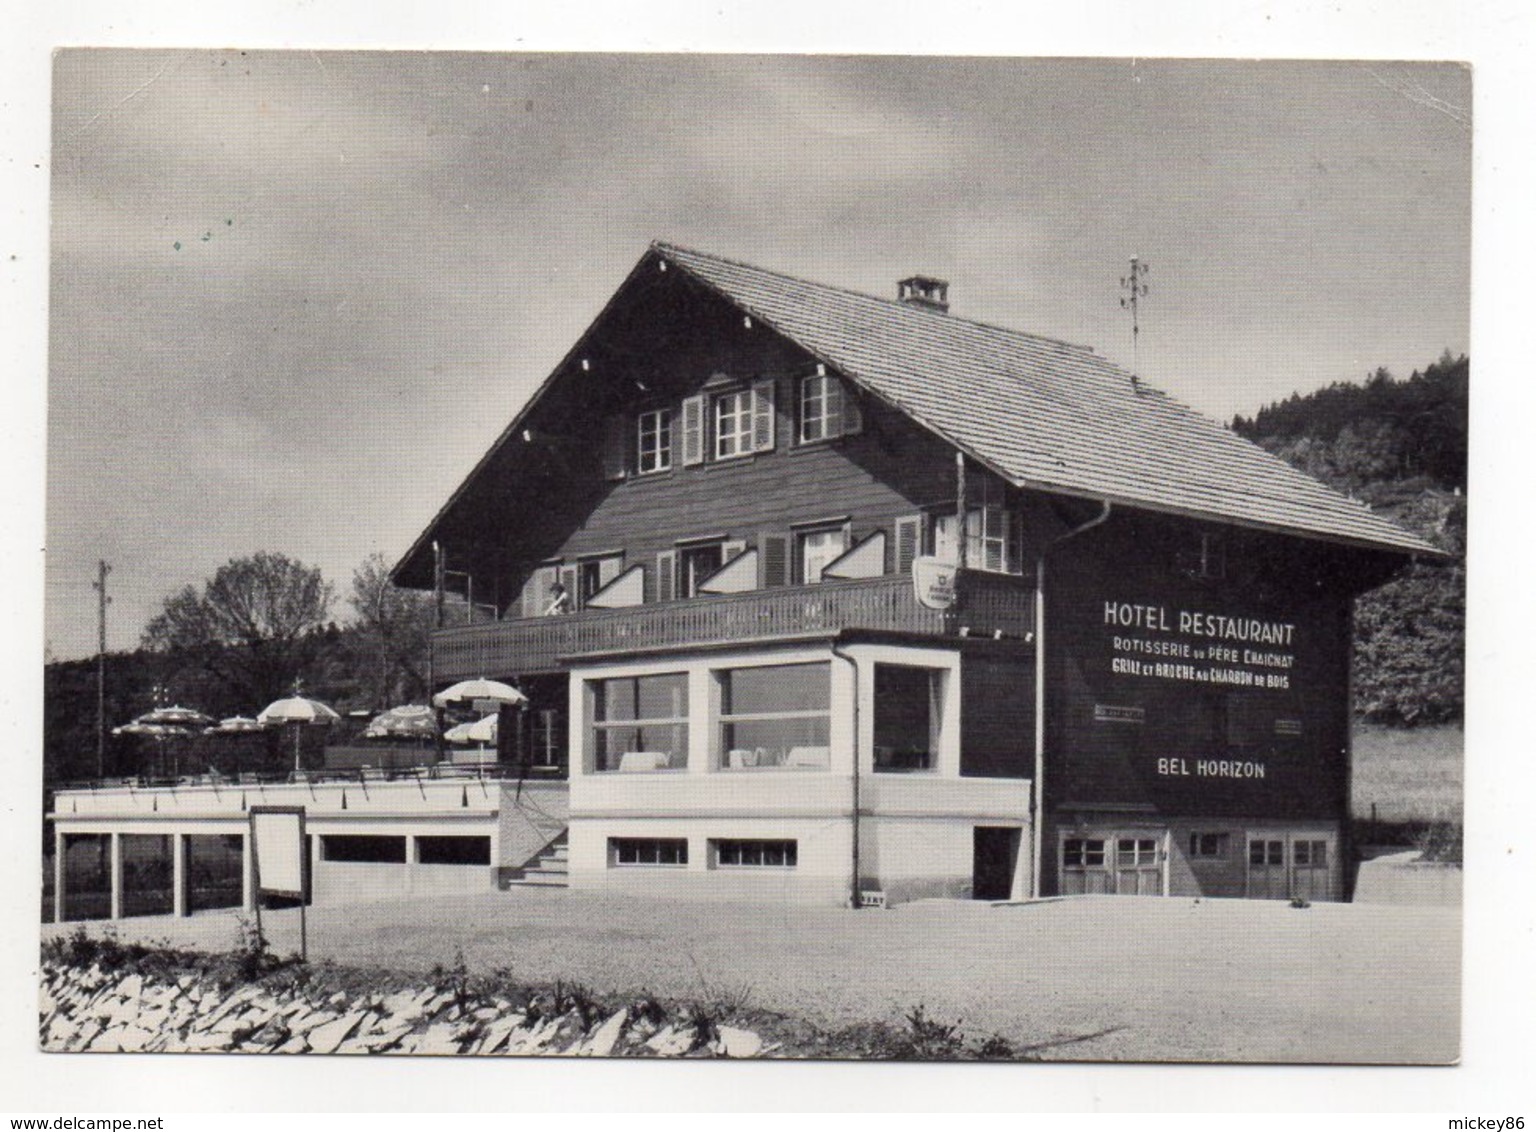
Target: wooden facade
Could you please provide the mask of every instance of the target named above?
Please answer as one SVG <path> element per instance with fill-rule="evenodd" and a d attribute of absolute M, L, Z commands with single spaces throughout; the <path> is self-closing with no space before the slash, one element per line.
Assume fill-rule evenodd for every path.
<path fill-rule="evenodd" d="M 912 895 L 1107 893 L 1339 898 L 1347 894 L 1350 612 L 1354 595 L 1381 582 L 1425 545 L 1134 382 L 1086 350 L 955 319 L 932 305 L 892 304 L 657 245 L 395 570 L 397 582 L 427 587 L 438 574 L 470 601 L 468 621 L 435 634 L 436 680 L 491 676 L 535 685 L 541 717 L 558 714 L 567 676 L 570 750 L 596 741 L 596 690 L 607 681 L 665 681 L 691 692 L 664 716 L 685 740 L 573 764 L 572 874 L 594 885 L 633 881 L 637 853 L 708 879 L 718 844 L 769 829 L 780 857 L 799 834 L 821 896 L 837 891 L 838 853 L 864 863 L 845 883 Z M 780 763 L 720 738 L 733 673 L 791 654 L 828 672 L 835 703 L 822 738 L 798 740 L 799 759 Z M 957 564 L 955 605 L 943 610 L 919 602 L 912 562 L 921 556 Z M 882 706 L 880 686 L 928 699 L 904 714 Z M 891 727 L 902 732 L 900 758 L 873 751 Z M 780 703 L 763 718 L 806 716 Z M 828 817 L 851 825 L 829 836 Z M 1143 460 L 1144 484 L 1126 465 Z"/>

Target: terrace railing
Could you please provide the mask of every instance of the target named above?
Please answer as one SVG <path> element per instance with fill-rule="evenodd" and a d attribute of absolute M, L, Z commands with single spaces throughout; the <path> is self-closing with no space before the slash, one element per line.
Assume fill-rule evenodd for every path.
<path fill-rule="evenodd" d="M 441 630 L 434 635 L 436 679 L 442 681 L 485 675 L 519 675 L 558 670 L 563 659 L 681 645 L 729 643 L 817 635 L 851 628 L 949 637 L 964 631 L 973 636 L 1024 638 L 1033 628 L 1033 590 L 1020 578 L 970 571 L 962 579 L 963 604 L 957 611 L 937 611 L 918 604 L 911 579 L 903 575 L 759 590 L 608 610 L 591 610 L 565 615 L 474 624 Z"/>

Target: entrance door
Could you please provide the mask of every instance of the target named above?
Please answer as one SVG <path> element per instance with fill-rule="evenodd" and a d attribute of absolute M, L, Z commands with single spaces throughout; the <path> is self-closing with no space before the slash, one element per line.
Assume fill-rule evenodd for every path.
<path fill-rule="evenodd" d="M 1332 899 L 1331 876 L 1329 863 L 1328 840 L 1320 838 L 1296 838 L 1291 841 L 1291 897 L 1312 901 L 1326 901 Z"/>
<path fill-rule="evenodd" d="M 1276 833 L 1250 833 L 1248 839 L 1247 897 L 1257 899 L 1302 899 L 1310 902 L 1333 900 L 1330 839 L 1309 832 L 1298 834 Z"/>
<path fill-rule="evenodd" d="M 1166 895 L 1164 880 L 1167 834 L 1163 830 L 1092 830 L 1061 837 L 1059 888 L 1062 894 Z"/>
<path fill-rule="evenodd" d="M 1013 882 L 1021 839 L 1021 829 L 1006 827 L 973 827 L 973 878 L 972 897 L 978 900 L 1008 900 L 1012 894 Z"/>
<path fill-rule="evenodd" d="M 1116 839 L 1115 892 L 1121 895 L 1162 895 L 1162 854 L 1160 848 L 1160 838 L 1141 836 L 1121 836 Z"/>
<path fill-rule="evenodd" d="M 1249 835 L 1249 849 L 1247 883 L 1247 897 L 1259 899 L 1289 899 L 1289 886 L 1285 867 L 1286 853 L 1286 843 L 1283 837 L 1274 838 Z"/>

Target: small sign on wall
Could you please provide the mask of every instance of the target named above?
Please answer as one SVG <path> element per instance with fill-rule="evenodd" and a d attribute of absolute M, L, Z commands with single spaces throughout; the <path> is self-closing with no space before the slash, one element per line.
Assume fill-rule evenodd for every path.
<path fill-rule="evenodd" d="M 1274 722 L 1274 731 L 1275 735 L 1298 736 L 1302 734 L 1302 723 L 1301 719 L 1277 718 Z"/>
<path fill-rule="evenodd" d="M 956 603 L 956 566 L 933 556 L 921 556 L 913 559 L 912 568 L 916 599 L 924 607 L 937 610 L 950 610 Z"/>
<path fill-rule="evenodd" d="M 1094 721 L 1100 723 L 1145 724 L 1145 708 L 1138 706 L 1130 706 L 1094 704 Z"/>

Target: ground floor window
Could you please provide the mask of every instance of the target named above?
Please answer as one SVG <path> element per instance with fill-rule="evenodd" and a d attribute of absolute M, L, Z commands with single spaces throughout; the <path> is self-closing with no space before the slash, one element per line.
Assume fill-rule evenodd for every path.
<path fill-rule="evenodd" d="M 490 838 L 486 836 L 425 836 L 417 838 L 418 862 L 424 865 L 447 865 L 488 866 L 490 862 Z"/>
<path fill-rule="evenodd" d="M 688 741 L 688 678 L 686 673 L 668 673 L 590 681 L 591 726 L 590 731 L 595 772 L 675 769 L 686 768 Z"/>
<path fill-rule="evenodd" d="M 1189 854 L 1192 858 L 1209 859 L 1222 859 L 1227 856 L 1229 847 L 1229 834 L 1220 832 L 1192 832 L 1190 835 Z"/>
<path fill-rule="evenodd" d="M 879 772 L 925 771 L 936 767 L 943 672 L 938 670 L 904 665 L 876 664 L 874 670 L 874 769 Z"/>
<path fill-rule="evenodd" d="M 1106 862 L 1106 840 L 1102 838 L 1066 838 L 1063 843 L 1063 865 L 1068 868 L 1103 867 Z"/>
<path fill-rule="evenodd" d="M 1060 890 L 1063 894 L 1164 895 L 1165 832 L 1139 830 L 1087 830 L 1062 837 L 1060 844 Z"/>
<path fill-rule="evenodd" d="M 615 866 L 685 866 L 688 861 L 688 844 L 685 838 L 609 838 L 609 853 L 610 863 Z"/>
<path fill-rule="evenodd" d="M 826 770 L 830 764 L 830 664 L 826 662 L 749 667 L 716 672 L 719 694 L 719 768 L 725 770 L 776 768 Z"/>
<path fill-rule="evenodd" d="M 321 836 L 321 848 L 323 859 L 330 862 L 404 864 L 406 860 L 406 840 L 403 836 L 335 835 Z"/>
<path fill-rule="evenodd" d="M 793 840 L 762 840 L 720 839 L 713 842 L 716 865 L 727 867 L 795 868 L 797 864 L 797 842 Z"/>

